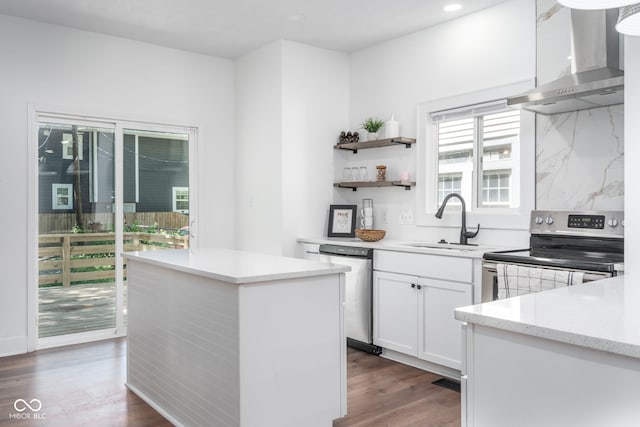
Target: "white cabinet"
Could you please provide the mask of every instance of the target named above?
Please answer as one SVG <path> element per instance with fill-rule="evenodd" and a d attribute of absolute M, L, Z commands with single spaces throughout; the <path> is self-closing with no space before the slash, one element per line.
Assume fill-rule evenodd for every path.
<path fill-rule="evenodd" d="M 382 347 L 458 370 L 461 368 L 461 323 L 454 318 L 454 309 L 473 304 L 472 263 L 470 259 L 384 251 L 376 251 L 374 262 L 374 305 L 373 309 L 374 327 L 374 343 Z M 415 274 L 401 274 L 391 271 L 378 271 L 382 269 L 404 271 L 409 271 Z M 469 281 L 469 283 L 442 279 L 448 277 Z"/>
<path fill-rule="evenodd" d="M 454 318 L 454 312 L 455 308 L 472 305 L 472 285 L 461 283 L 423 278 L 418 279 L 418 294 L 419 298 L 418 311 L 418 341 L 419 345 L 418 352 L 419 358 L 456 369 L 461 369 L 461 322 Z"/>
<path fill-rule="evenodd" d="M 412 355 L 417 356 L 418 317 L 417 278 L 404 275 L 375 271 L 373 276 L 374 282 L 374 293 L 373 297 L 374 305 L 373 311 L 374 327 L 374 343 L 382 347 Z"/>

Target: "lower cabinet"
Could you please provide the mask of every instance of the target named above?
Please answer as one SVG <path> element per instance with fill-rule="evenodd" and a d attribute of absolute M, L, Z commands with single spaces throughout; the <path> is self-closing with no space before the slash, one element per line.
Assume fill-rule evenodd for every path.
<path fill-rule="evenodd" d="M 374 271 L 374 314 L 374 344 L 454 369 L 461 369 L 461 323 L 454 318 L 454 308 L 472 304 L 472 285 L 462 283 L 387 272 Z"/>
<path fill-rule="evenodd" d="M 373 271 L 373 299 L 374 303 L 373 312 L 374 326 L 373 324 L 374 343 L 379 346 L 414 356 L 418 355 L 418 308 L 417 277 L 398 274 Z"/>

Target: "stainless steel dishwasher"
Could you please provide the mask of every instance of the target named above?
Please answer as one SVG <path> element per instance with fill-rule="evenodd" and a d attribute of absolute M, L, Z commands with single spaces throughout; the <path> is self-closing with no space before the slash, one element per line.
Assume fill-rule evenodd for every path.
<path fill-rule="evenodd" d="M 373 284 L 372 277 L 373 249 L 338 245 L 324 244 L 319 246 L 319 261 L 350 266 L 352 270 L 346 273 L 345 320 L 345 329 L 348 346 L 374 354 L 381 354 L 381 348 L 373 344 L 372 319 L 372 292 Z"/>

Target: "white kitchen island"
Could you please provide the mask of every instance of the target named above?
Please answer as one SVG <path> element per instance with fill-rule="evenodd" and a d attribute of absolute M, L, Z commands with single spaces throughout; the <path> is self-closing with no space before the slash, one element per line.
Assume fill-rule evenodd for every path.
<path fill-rule="evenodd" d="M 456 318 L 467 323 L 463 327 L 462 425 L 467 427 L 536 426 L 626 427 L 640 425 L 640 284 L 626 276 L 619 277 L 457 309 Z"/>
<path fill-rule="evenodd" d="M 346 347 L 343 324 L 344 274 L 350 268 L 303 260 L 223 249 L 187 249 L 126 253 L 128 286 L 128 357 L 127 386 L 175 425 L 194 426 L 331 426 L 333 420 L 346 414 Z"/>

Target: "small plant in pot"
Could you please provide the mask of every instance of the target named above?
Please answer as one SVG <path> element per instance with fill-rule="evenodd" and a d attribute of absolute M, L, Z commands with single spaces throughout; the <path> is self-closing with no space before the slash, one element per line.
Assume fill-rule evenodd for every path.
<path fill-rule="evenodd" d="M 363 121 L 361 125 L 363 129 L 365 129 L 368 133 L 368 140 L 371 141 L 378 139 L 378 132 L 384 124 L 383 120 L 372 117 L 369 117 Z"/>

